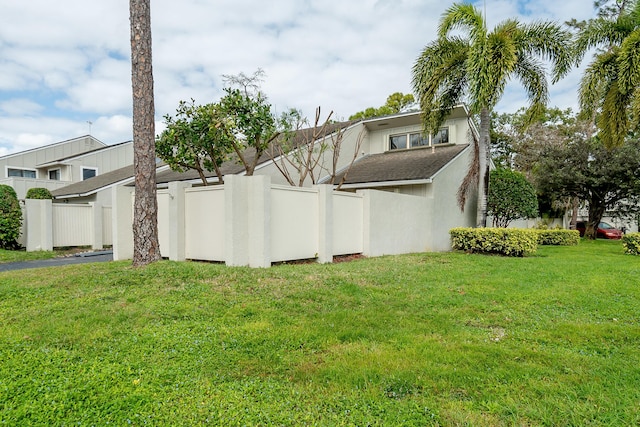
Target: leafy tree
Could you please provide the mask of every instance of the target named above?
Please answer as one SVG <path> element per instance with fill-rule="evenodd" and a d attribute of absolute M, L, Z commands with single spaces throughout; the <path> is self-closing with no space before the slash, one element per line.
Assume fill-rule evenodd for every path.
<path fill-rule="evenodd" d="M 260 83 L 264 73 L 260 69 L 250 76 L 243 74 L 223 76 L 229 86 L 224 88 L 224 95 L 219 102 L 196 106 L 194 99 L 189 102 L 180 101 L 175 117 L 168 115 L 164 117 L 167 127 L 156 140 L 156 152 L 173 170 L 182 171 L 193 169 L 197 171 L 204 185 L 208 184 L 205 171 L 215 171 L 220 183 L 224 182 L 221 166 L 225 161 L 234 159 L 243 165 L 247 176 L 253 175 L 257 164 L 270 158 L 278 169 L 291 185 L 303 186 L 308 179 L 314 185 L 323 171 L 329 173 L 332 184 L 337 174 L 338 160 L 341 150 L 344 123 L 331 122 L 332 111 L 322 123 L 318 107 L 314 126 L 310 127 L 308 121 L 301 112 L 293 109 L 276 118 L 266 97 L 260 90 Z M 361 141 L 359 136 L 350 166 L 356 159 Z M 331 151 L 331 161 L 324 159 L 327 150 Z"/>
<path fill-rule="evenodd" d="M 258 91 L 254 93 L 239 89 L 225 88 L 226 95 L 220 100 L 219 108 L 222 119 L 220 125 L 226 127 L 226 134 L 236 136 L 229 141 L 239 160 L 245 168 L 247 177 L 253 175 L 255 168 L 271 142 L 278 138 L 277 121 L 271 111 L 271 106 L 262 92 Z"/>
<path fill-rule="evenodd" d="M 454 106 L 466 100 L 472 113 L 480 115 L 480 132 L 475 165 L 470 168 L 469 174 L 478 185 L 477 226 L 486 226 L 486 186 L 488 178 L 488 156 L 490 145 L 490 119 L 492 110 L 503 94 L 507 81 L 511 79 L 520 80 L 528 94 L 531 105 L 526 113 L 526 123 L 532 122 L 543 110 L 548 98 L 548 88 L 542 59 L 549 59 L 554 66 L 553 75 L 554 83 L 567 72 L 571 64 L 571 56 L 567 48 L 570 34 L 554 23 L 542 22 L 523 24 L 515 20 L 505 20 L 489 32 L 481 12 L 470 4 L 454 4 L 443 15 L 438 28 L 439 37 L 425 47 L 413 66 L 412 85 L 421 105 L 425 133 L 433 133 L 439 128 Z M 453 30 L 460 30 L 463 35 L 452 35 Z"/>
<path fill-rule="evenodd" d="M 43 200 L 50 199 L 48 200 L 53 199 L 53 197 L 51 193 L 48 189 L 44 188 L 42 188 L 35 187 L 29 189 L 26 194 L 26 199 L 45 199 Z"/>
<path fill-rule="evenodd" d="M 535 189 L 522 173 L 505 168 L 499 168 L 491 172 L 490 177 L 488 200 L 488 213 L 493 216 L 493 226 L 506 228 L 510 222 L 516 219 L 526 219 L 538 216 L 538 203 Z"/>
<path fill-rule="evenodd" d="M 603 18 L 610 18 L 619 16 L 634 0 L 594 0 L 594 7 L 598 9 L 598 17 Z"/>
<path fill-rule="evenodd" d="M 134 169 L 135 179 L 135 190 L 133 228 L 134 243 L 133 266 L 143 266 L 160 259 L 160 252 L 158 238 L 156 186 L 155 128 L 152 59 L 152 50 L 150 16 L 150 0 L 130 0 L 130 13 L 132 76 L 133 110 Z"/>
<path fill-rule="evenodd" d="M 243 74 L 236 76 L 225 76 L 228 82 L 241 88 L 224 87 L 224 95 L 219 102 L 196 106 L 194 99 L 189 103 L 181 101 L 174 118 L 168 115 L 164 117 L 167 128 L 157 139 L 156 153 L 174 170 L 180 171 L 195 169 L 206 186 L 207 182 L 204 171 L 215 171 L 220 183 L 224 183 L 220 167 L 224 161 L 229 160 L 231 153 L 235 153 L 236 160 L 243 165 L 247 176 L 253 175 L 255 168 L 272 142 L 279 136 L 278 123 L 265 96 L 260 90 L 256 81 L 261 74 L 261 69 L 249 78 Z"/>
<path fill-rule="evenodd" d="M 536 176 L 536 183 L 539 190 L 546 194 L 551 194 L 556 197 L 576 197 L 587 202 L 589 211 L 589 218 L 586 234 L 595 239 L 595 230 L 607 210 L 617 210 L 631 216 L 638 213 L 640 198 L 640 141 L 630 140 L 617 147 L 607 148 L 597 138 L 585 139 L 579 138 L 567 144 L 546 146 L 540 153 Z"/>
<path fill-rule="evenodd" d="M 490 152 L 490 156 L 494 164 L 498 167 L 511 168 L 516 153 L 515 148 L 517 141 L 516 137 L 517 129 L 515 125 L 516 113 L 504 113 L 500 114 L 493 112 L 491 117 L 490 137 L 491 143 Z"/>
<path fill-rule="evenodd" d="M 493 115 L 497 118 L 492 121 L 491 133 L 496 136 L 498 143 L 492 146 L 493 161 L 506 167 L 511 167 L 523 173 L 530 179 L 538 161 L 541 151 L 548 145 L 564 145 L 579 138 L 588 139 L 596 132 L 589 122 L 579 119 L 571 109 L 562 110 L 554 107 L 545 109 L 533 123 L 526 125 L 526 111 L 522 109 L 510 114 Z"/>
<path fill-rule="evenodd" d="M 22 213 L 16 192 L 11 186 L 0 184 L 0 248 L 7 249 L 17 249 L 19 246 L 17 240 L 20 236 L 22 220 Z"/>
<path fill-rule="evenodd" d="M 415 97 L 411 94 L 404 94 L 399 91 L 388 96 L 385 104 L 379 108 L 370 107 L 362 111 L 356 113 L 349 117 L 349 120 L 355 120 L 390 115 L 399 113 L 413 105 L 415 102 Z"/>
<path fill-rule="evenodd" d="M 181 101 L 178 107 L 176 116 L 165 115 L 164 120 L 167 127 L 156 140 L 156 152 L 159 157 L 170 166 L 172 170 L 183 172 L 189 169 L 193 169 L 197 171 L 204 185 L 208 185 L 208 181 L 205 175 L 205 171 L 215 171 L 219 182 L 223 183 L 223 177 L 220 167 L 228 158 L 232 148 L 233 135 L 228 132 L 230 127 L 226 122 L 227 118 L 222 115 L 219 104 L 196 105 L 194 99 L 189 103 Z"/>
<path fill-rule="evenodd" d="M 637 130 L 640 125 L 640 0 L 619 0 L 612 7 L 605 1 L 596 2 L 596 6 L 601 7 L 599 17 L 576 26 L 579 30 L 574 46 L 576 59 L 580 61 L 591 48 L 599 48 L 582 77 L 579 89 L 579 96 L 582 113 L 586 118 L 595 120 L 600 131 L 599 136 L 605 146 L 610 147 L 623 144 L 630 131 Z"/>
<path fill-rule="evenodd" d="M 523 173 L 531 182 L 535 182 L 536 173 L 545 173 L 539 166 L 541 156 L 547 147 L 562 146 L 591 138 L 595 131 L 593 124 L 588 121 L 582 120 L 570 109 L 546 108 L 543 114 L 532 124 L 528 126 L 524 125 L 525 110 L 521 109 L 515 113 L 500 115 L 499 120 L 493 122 L 492 134 L 497 134 L 509 157 L 508 166 Z M 542 216 L 548 215 L 554 218 L 565 213 L 568 208 L 572 210 L 571 224 L 575 228 L 580 200 L 575 197 L 561 196 L 542 193 L 538 192 L 539 211 Z"/>

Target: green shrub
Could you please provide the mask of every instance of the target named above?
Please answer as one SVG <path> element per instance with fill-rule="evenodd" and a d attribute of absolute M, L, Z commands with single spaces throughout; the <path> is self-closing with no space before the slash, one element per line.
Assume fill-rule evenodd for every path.
<path fill-rule="evenodd" d="M 580 235 L 578 230 L 554 229 L 536 229 L 538 236 L 538 245 L 550 245 L 569 246 L 578 245 L 580 241 Z"/>
<path fill-rule="evenodd" d="M 523 229 L 483 228 L 455 228 L 450 230 L 453 249 L 480 253 L 492 253 L 510 256 L 524 256 L 536 252 L 538 237 L 537 232 L 533 230 Z"/>
<path fill-rule="evenodd" d="M 0 248 L 7 249 L 17 249 L 19 246 L 17 240 L 20 236 L 22 220 L 22 213 L 16 193 L 14 189 L 7 185 L 0 185 Z"/>
<path fill-rule="evenodd" d="M 493 217 L 493 226 L 506 228 L 510 222 L 516 219 L 522 219 L 533 218 L 538 215 L 538 204 L 536 192 L 532 184 L 528 182 L 524 174 L 510 169 L 500 168 L 491 171 L 487 199 L 487 214 Z"/>
<path fill-rule="evenodd" d="M 625 250 L 625 253 L 633 255 L 640 255 L 640 233 L 632 233 L 622 236 L 622 243 Z"/>
<path fill-rule="evenodd" d="M 53 197 L 51 193 L 48 189 L 44 188 L 32 188 L 28 190 L 26 195 L 26 199 L 53 199 Z"/>

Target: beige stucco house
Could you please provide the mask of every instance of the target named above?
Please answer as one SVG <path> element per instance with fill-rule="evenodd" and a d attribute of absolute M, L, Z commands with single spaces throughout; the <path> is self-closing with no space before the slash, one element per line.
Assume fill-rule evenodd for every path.
<path fill-rule="evenodd" d="M 341 183 L 341 190 L 355 192 L 361 189 L 374 189 L 417 197 L 423 205 L 422 212 L 418 217 L 394 210 L 392 206 L 380 206 L 388 211 L 388 221 L 403 221 L 420 223 L 419 231 L 424 234 L 425 249 L 439 251 L 450 249 L 448 230 L 453 227 L 474 225 L 476 214 L 475 196 L 469 197 L 463 211 L 458 207 L 456 193 L 466 174 L 473 155 L 472 133 L 477 133 L 465 105 L 460 105 L 453 110 L 437 134 L 426 136 L 422 134 L 421 113 L 410 112 L 384 117 L 333 124 L 325 138 L 327 143 L 340 132 L 342 137 L 341 152 L 333 174 L 333 153 L 329 150 L 325 151 L 315 171 L 315 184 L 331 184 L 332 174 L 334 187 Z M 111 190 L 116 186 L 133 185 L 133 167 L 129 165 L 100 175 L 85 181 L 81 181 L 53 191 L 56 200 L 72 203 L 97 201 L 106 206 L 110 204 Z M 165 188 L 171 182 L 187 182 L 194 186 L 203 185 L 196 171 L 180 172 L 172 171 L 165 165 L 159 164 L 157 171 L 157 182 L 160 189 Z M 264 153 L 255 170 L 255 175 L 268 175 L 273 185 L 289 185 L 276 165 L 284 160 Z M 221 168 L 224 175 L 244 175 L 244 167 L 237 162 L 228 160 Z M 210 184 L 217 184 L 217 177 L 210 172 L 207 176 Z M 311 187 L 314 183 L 308 178 L 303 186 Z M 306 139 L 301 138 L 299 148 L 303 150 Z"/>
<path fill-rule="evenodd" d="M 123 167 L 133 163 L 133 145 L 131 141 L 113 145 L 108 145 L 91 136 L 83 136 L 33 149 L 0 157 L 0 184 L 6 184 L 11 186 L 15 189 L 19 199 L 24 199 L 27 192 L 30 188 L 39 187 L 46 188 L 52 191 L 65 187 L 73 183 L 80 182 Z"/>

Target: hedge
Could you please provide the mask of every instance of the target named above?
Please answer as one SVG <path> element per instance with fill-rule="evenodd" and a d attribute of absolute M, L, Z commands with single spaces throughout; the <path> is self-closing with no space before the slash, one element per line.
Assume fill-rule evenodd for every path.
<path fill-rule="evenodd" d="M 534 230 L 527 229 L 489 228 L 455 228 L 450 230 L 452 245 L 453 249 L 457 250 L 461 250 L 473 253 L 490 253 L 520 257 L 531 254 L 536 252 L 538 243 L 538 233 Z"/>
<path fill-rule="evenodd" d="M 53 199 L 53 197 L 50 191 L 45 188 L 35 187 L 28 190 L 25 198 L 28 199 Z"/>
<path fill-rule="evenodd" d="M 22 211 L 15 191 L 11 186 L 5 185 L 0 185 L 0 248 L 7 249 L 16 249 L 20 246 L 17 242 L 21 232 L 22 216 Z"/>
<path fill-rule="evenodd" d="M 554 229 L 536 229 L 538 236 L 538 245 L 550 245 L 571 246 L 578 245 L 580 241 L 580 234 L 578 230 Z"/>
<path fill-rule="evenodd" d="M 622 243 L 626 254 L 636 255 L 640 255 L 640 233 L 630 233 L 622 236 Z"/>

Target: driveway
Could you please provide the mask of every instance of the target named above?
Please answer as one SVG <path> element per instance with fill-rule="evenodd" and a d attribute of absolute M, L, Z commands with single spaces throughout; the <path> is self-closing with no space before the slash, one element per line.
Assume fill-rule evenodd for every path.
<path fill-rule="evenodd" d="M 113 255 L 112 251 L 101 251 L 99 252 L 93 252 L 78 254 L 74 256 L 31 261 L 4 263 L 0 263 L 0 272 L 7 271 L 35 268 L 58 266 L 76 264 L 113 261 Z"/>

